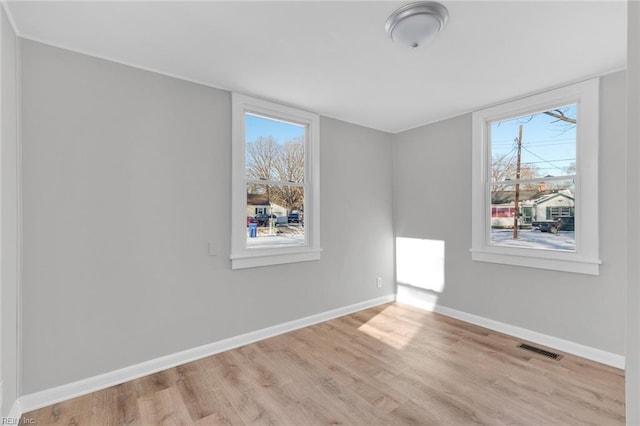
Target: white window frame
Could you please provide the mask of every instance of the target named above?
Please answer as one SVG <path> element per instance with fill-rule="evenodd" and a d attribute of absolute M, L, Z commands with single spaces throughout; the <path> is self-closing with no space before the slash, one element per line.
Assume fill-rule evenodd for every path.
<path fill-rule="evenodd" d="M 601 262 L 599 255 L 598 173 L 599 113 L 599 78 L 590 80 L 505 103 L 472 113 L 472 249 L 472 260 L 593 275 L 598 275 Z M 575 227 L 576 251 L 551 250 L 509 247 L 490 245 L 491 191 L 490 123 L 541 112 L 556 107 L 575 103 L 577 107 L 575 197 Z"/>
<path fill-rule="evenodd" d="M 232 164 L 231 253 L 230 257 L 232 269 L 239 269 L 314 260 L 320 259 L 320 244 L 319 163 L 319 115 L 264 100 L 232 92 Z M 306 127 L 305 138 L 304 204 L 305 212 L 305 245 L 277 248 L 247 248 L 247 235 L 246 212 L 247 205 L 245 167 L 245 117 L 247 113 L 263 116 L 267 118 L 300 124 Z"/>

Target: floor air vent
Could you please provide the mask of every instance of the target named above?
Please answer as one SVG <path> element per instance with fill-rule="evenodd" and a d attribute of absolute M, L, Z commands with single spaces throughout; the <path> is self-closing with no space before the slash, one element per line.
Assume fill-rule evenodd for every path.
<path fill-rule="evenodd" d="M 562 357 L 562 355 L 552 352 L 536 347 L 526 344 L 523 343 L 518 346 L 520 348 L 537 353 L 555 360 L 560 360 Z"/>

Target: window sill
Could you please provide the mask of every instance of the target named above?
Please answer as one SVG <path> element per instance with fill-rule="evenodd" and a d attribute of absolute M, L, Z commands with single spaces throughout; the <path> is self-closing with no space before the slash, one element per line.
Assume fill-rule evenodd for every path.
<path fill-rule="evenodd" d="M 300 262 L 318 260 L 320 259 L 321 249 L 306 249 L 304 250 L 270 252 L 261 250 L 261 252 L 236 254 L 231 256 L 232 269 L 241 269 L 266 266 Z"/>
<path fill-rule="evenodd" d="M 485 262 L 527 267 L 541 269 L 583 274 L 592 275 L 599 275 L 601 260 L 597 259 L 586 259 L 572 253 L 568 255 L 564 253 L 550 252 L 533 255 L 530 253 L 522 253 L 514 252 L 508 253 L 500 252 L 500 253 L 489 250 L 476 250 L 472 249 L 472 260 Z M 560 257 L 565 254 L 564 258 Z"/>

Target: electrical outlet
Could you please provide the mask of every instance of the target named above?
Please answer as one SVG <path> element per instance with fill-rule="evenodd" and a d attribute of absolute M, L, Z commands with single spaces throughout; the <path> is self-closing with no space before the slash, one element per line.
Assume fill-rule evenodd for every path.
<path fill-rule="evenodd" d="M 382 288 L 382 277 L 377 277 L 376 282 L 377 288 Z"/>

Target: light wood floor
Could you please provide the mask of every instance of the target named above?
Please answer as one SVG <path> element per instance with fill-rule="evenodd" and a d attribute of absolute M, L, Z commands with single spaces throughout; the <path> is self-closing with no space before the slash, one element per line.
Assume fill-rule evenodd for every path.
<path fill-rule="evenodd" d="M 409 424 L 432 425 L 624 425 L 624 372 L 567 354 L 558 362 L 516 347 L 521 341 L 473 325 L 394 303 L 371 309 L 285 334 L 158 373 L 104 390 L 25 414 L 24 419 L 34 419 L 36 425 L 113 425 L 128 424 L 151 425 L 311 425 L 334 424 L 357 425 L 398 425 Z"/>

